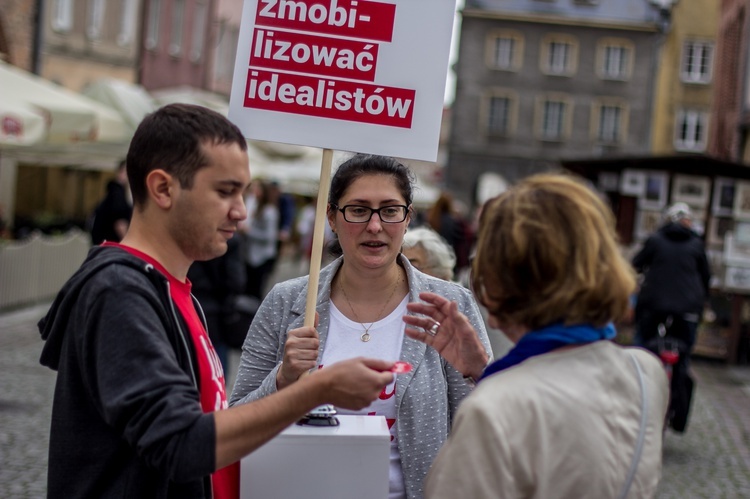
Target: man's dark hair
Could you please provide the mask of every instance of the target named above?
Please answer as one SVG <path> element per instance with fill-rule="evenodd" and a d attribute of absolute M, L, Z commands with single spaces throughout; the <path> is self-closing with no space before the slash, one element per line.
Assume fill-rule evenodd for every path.
<path fill-rule="evenodd" d="M 191 189 L 196 171 L 208 165 L 202 149 L 203 144 L 221 145 L 236 143 L 243 151 L 247 151 L 247 143 L 240 129 L 219 113 L 201 106 L 185 104 L 171 104 L 161 108 L 146 116 L 138 127 L 131 141 L 126 160 L 128 177 L 134 205 L 143 205 L 147 198 L 145 179 L 152 170 L 161 169 L 177 178 L 182 188 Z"/>

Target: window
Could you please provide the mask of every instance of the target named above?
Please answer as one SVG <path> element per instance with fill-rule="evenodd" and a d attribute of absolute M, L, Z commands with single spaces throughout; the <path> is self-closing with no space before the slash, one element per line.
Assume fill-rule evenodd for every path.
<path fill-rule="evenodd" d="M 513 31 L 507 31 L 503 30 L 492 34 L 488 39 L 487 51 L 488 55 L 487 62 L 488 66 L 494 69 L 513 71 L 518 70 L 521 66 L 523 46 L 523 39 L 519 32 Z"/>
<path fill-rule="evenodd" d="M 597 102 L 595 101 L 592 107 L 592 134 L 597 142 L 610 144 L 624 142 L 626 134 L 627 124 L 627 104 L 619 99 L 607 99 Z"/>
<path fill-rule="evenodd" d="M 94 40 L 100 38 L 104 18 L 105 8 L 105 0 L 89 0 L 88 5 L 86 32 L 86 36 L 90 39 Z"/>
<path fill-rule="evenodd" d="M 711 76 L 711 70 L 713 47 L 712 42 L 686 41 L 683 50 L 683 56 L 681 76 L 684 82 L 695 83 L 709 83 Z"/>
<path fill-rule="evenodd" d="M 517 107 L 518 100 L 517 95 L 514 91 L 502 88 L 493 88 L 486 92 L 483 96 L 479 113 L 481 129 L 489 136 L 508 136 L 512 135 L 516 125 Z"/>
<path fill-rule="evenodd" d="M 570 121 L 572 113 L 572 105 L 567 97 L 559 95 L 544 96 L 538 101 L 537 112 L 537 134 L 541 140 L 557 141 L 562 140 L 568 136 L 570 128 Z"/>
<path fill-rule="evenodd" d="M 205 37 L 207 14 L 207 7 L 205 3 L 197 3 L 195 7 L 195 13 L 194 20 L 192 41 L 191 45 L 190 58 L 191 62 L 199 62 L 203 54 L 205 41 Z"/>
<path fill-rule="evenodd" d="M 220 38 L 218 43 L 216 55 L 215 74 L 218 80 L 231 80 L 233 75 L 234 64 L 236 57 L 236 50 L 238 43 L 239 33 L 238 28 L 229 25 L 226 20 L 222 20 L 220 30 L 219 28 Z"/>
<path fill-rule="evenodd" d="M 174 0 L 172 8 L 172 22 L 170 28 L 170 35 L 169 54 L 173 56 L 178 56 L 182 53 L 183 33 L 183 24 L 185 8 L 185 0 Z"/>
<path fill-rule="evenodd" d="M 544 73 L 552 75 L 556 75 L 569 76 L 575 74 L 577 63 L 577 52 L 578 46 L 576 41 L 571 37 L 563 35 L 553 35 L 548 37 L 543 42 L 541 54 L 541 68 Z"/>
<path fill-rule="evenodd" d="M 147 24 L 147 33 L 145 43 L 145 47 L 151 50 L 157 47 L 159 39 L 161 3 L 161 0 L 150 0 Z"/>
<path fill-rule="evenodd" d="M 136 0 L 124 0 L 122 6 L 119 31 L 117 38 L 117 44 L 121 46 L 127 46 L 133 43 L 136 28 L 138 4 Z"/>
<path fill-rule="evenodd" d="M 675 148 L 679 150 L 688 151 L 704 151 L 706 146 L 707 138 L 707 132 L 708 114 L 704 112 L 696 110 L 682 110 L 677 114 L 675 144 Z"/>
<path fill-rule="evenodd" d="M 621 80 L 625 80 L 629 78 L 632 70 L 633 59 L 632 55 L 634 51 L 632 43 L 628 40 L 620 39 L 603 39 L 598 43 L 597 58 L 597 71 L 599 76 L 604 79 Z"/>
<path fill-rule="evenodd" d="M 53 30 L 63 33 L 70 32 L 73 26 L 73 11 L 74 5 L 73 0 L 54 0 L 51 22 Z"/>

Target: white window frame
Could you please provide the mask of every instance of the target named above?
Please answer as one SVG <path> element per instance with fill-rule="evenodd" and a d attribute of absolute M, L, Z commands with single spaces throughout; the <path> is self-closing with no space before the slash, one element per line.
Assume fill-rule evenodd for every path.
<path fill-rule="evenodd" d="M 149 9 L 147 21 L 145 45 L 146 49 L 153 50 L 157 48 L 159 41 L 160 26 L 162 5 L 160 0 L 151 0 L 149 4 Z"/>
<path fill-rule="evenodd" d="M 54 0 L 53 9 L 51 19 L 51 25 L 54 31 L 61 33 L 67 33 L 71 31 L 73 27 L 74 15 L 73 17 L 74 9 L 74 0 Z"/>
<path fill-rule="evenodd" d="M 88 0 L 87 10 L 86 33 L 88 39 L 95 40 L 100 38 L 104 21 L 106 5 L 106 0 Z"/>
<path fill-rule="evenodd" d="M 181 55 L 183 47 L 184 35 L 183 31 L 185 14 L 186 0 L 173 0 L 172 5 L 170 32 L 170 41 L 168 49 L 168 53 L 173 57 L 177 57 Z"/>
<path fill-rule="evenodd" d="M 135 36 L 138 11 L 138 4 L 137 0 L 123 0 L 121 12 L 119 31 L 116 41 L 119 46 L 128 46 L 133 43 Z"/>
<path fill-rule="evenodd" d="M 635 56 L 635 52 L 634 45 L 628 39 L 604 38 L 599 41 L 598 45 L 596 65 L 598 75 L 601 79 L 622 81 L 629 80 L 632 74 Z M 620 52 L 617 56 L 613 57 L 616 52 Z M 612 62 L 612 58 L 617 59 Z M 611 70 L 616 67 L 615 71 Z"/>
<path fill-rule="evenodd" d="M 700 152 L 705 151 L 708 139 L 709 113 L 705 111 L 696 109 L 681 109 L 676 116 L 675 127 L 674 146 L 676 150 L 683 151 Z"/>
<path fill-rule="evenodd" d="M 518 96 L 516 92 L 512 90 L 503 88 L 493 88 L 486 91 L 482 97 L 479 115 L 480 121 L 480 128 L 487 136 L 496 137 L 505 137 L 512 136 L 515 132 L 517 122 L 518 110 Z M 493 116 L 493 103 L 497 99 L 503 99 L 506 104 L 505 112 L 504 127 L 500 128 L 496 128 L 492 126 Z"/>
<path fill-rule="evenodd" d="M 571 76 L 575 74 L 577 70 L 578 58 L 578 41 L 574 37 L 564 34 L 551 34 L 544 37 L 540 54 L 540 68 L 543 73 L 548 75 L 563 76 Z M 558 60 L 562 56 L 563 60 Z"/>
<path fill-rule="evenodd" d="M 565 140 L 569 137 L 572 123 L 573 107 L 573 101 L 568 95 L 555 93 L 540 96 L 537 98 L 535 130 L 538 140 L 560 142 Z M 550 133 L 550 121 L 549 113 L 552 109 L 553 104 L 558 110 L 558 116 L 554 120 L 556 123 L 554 133 Z"/>
<path fill-rule="evenodd" d="M 205 48 L 205 42 L 206 24 L 208 13 L 208 5 L 204 2 L 196 2 L 194 10 L 193 30 L 191 42 L 190 57 L 191 62 L 196 63 L 202 59 Z"/>
<path fill-rule="evenodd" d="M 714 42 L 703 40 L 686 40 L 683 45 L 683 50 L 681 66 L 681 78 L 683 82 L 705 84 L 710 83 L 711 79 L 714 51 Z"/>
<path fill-rule="evenodd" d="M 627 139 L 627 131 L 629 123 L 629 107 L 626 101 L 618 98 L 606 98 L 592 101 L 591 130 L 591 136 L 593 141 L 603 144 L 623 144 Z M 609 132 L 603 129 L 610 126 L 603 122 L 608 119 L 609 110 L 616 111 L 616 120 Z"/>
<path fill-rule="evenodd" d="M 521 33 L 515 30 L 496 30 L 489 34 L 487 38 L 486 53 L 486 63 L 489 68 L 497 70 L 512 71 L 519 71 L 522 65 L 524 45 L 524 39 Z M 503 40 L 510 41 L 512 46 L 506 57 L 501 58 L 499 52 L 499 43 Z"/>

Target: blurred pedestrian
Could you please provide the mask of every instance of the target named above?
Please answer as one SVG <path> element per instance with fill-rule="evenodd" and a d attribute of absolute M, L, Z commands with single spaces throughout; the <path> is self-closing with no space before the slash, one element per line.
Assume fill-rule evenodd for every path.
<path fill-rule="evenodd" d="M 402 251 L 404 255 L 417 270 L 444 280 L 453 281 L 453 273 L 456 261 L 455 253 L 452 247 L 435 231 L 426 226 L 408 230 L 404 236 Z"/>
<path fill-rule="evenodd" d="M 90 231 L 93 245 L 98 245 L 105 241 L 116 242 L 121 241 L 127 231 L 132 213 L 132 204 L 128 191 L 128 181 L 126 165 L 126 161 L 122 160 L 118 165 L 117 171 L 114 179 L 110 180 L 107 184 L 105 197 L 99 203 L 94 211 Z"/>
<path fill-rule="evenodd" d="M 431 346 L 463 374 L 479 382 L 477 389 L 462 403 L 451 434 L 434 463 L 425 484 L 427 499 L 482 498 L 654 498 L 661 472 L 662 432 L 668 397 L 667 378 L 659 358 L 644 349 L 620 347 L 611 341 L 615 334 L 612 322 L 627 312 L 629 296 L 635 285 L 634 273 L 621 254 L 616 241 L 613 214 L 589 187 L 569 176 L 548 174 L 529 177 L 486 205 L 482 218 L 472 276 L 472 290 L 491 313 L 491 321 L 517 344 L 506 356 L 488 365 L 483 345 L 477 341 L 474 329 L 451 300 L 434 293 L 421 293 L 422 303 L 409 303 L 406 334 Z"/>
<path fill-rule="evenodd" d="M 674 204 L 666 211 L 664 224 L 648 238 L 643 247 L 635 256 L 632 262 L 635 269 L 644 276 L 635 304 L 636 343 L 660 353 L 659 326 L 664 326 L 666 336 L 675 340 L 678 359 L 671 369 L 671 400 L 668 418 L 669 426 L 676 431 L 684 432 L 688 421 L 694 382 L 689 371 L 689 359 L 696 340 L 697 331 L 709 293 L 710 269 L 703 241 L 693 230 L 691 210 L 687 204 L 680 202 Z"/>
<path fill-rule="evenodd" d="M 208 333 L 215 350 L 222 364 L 224 373 L 229 372 L 229 352 L 231 340 L 227 341 L 226 335 L 230 326 L 226 321 L 237 313 L 233 309 L 237 297 L 245 292 L 246 280 L 246 271 L 240 238 L 236 235 L 227 241 L 227 251 L 222 255 L 212 259 L 195 261 L 191 266 L 186 277 L 192 282 L 192 292 L 200 304 L 205 317 Z M 248 321 L 245 328 L 249 328 L 250 322 Z"/>
<path fill-rule="evenodd" d="M 107 242 L 91 249 L 85 262 L 61 290 L 39 327 L 44 343 L 40 362 L 57 371 L 51 422 L 47 491 L 48 498 L 239 498 L 239 459 L 262 445 L 317 406 L 328 402 L 356 410 L 370 404 L 393 378 L 393 362 L 357 359 L 311 374 L 263 403 L 227 408 L 224 377 L 187 278 L 188 269 L 196 259 L 210 259 L 222 255 L 245 212 L 243 192 L 249 181 L 247 142 L 241 131 L 218 113 L 199 106 L 172 103 L 146 116 L 135 132 L 126 158 L 135 208 L 128 232 L 121 243 Z"/>
<path fill-rule="evenodd" d="M 469 263 L 469 256 L 473 242 L 469 224 L 460 214 L 452 197 L 447 191 L 442 191 L 438 198 L 428 211 L 426 217 L 427 225 L 443 237 L 453 249 L 457 259 L 453 274 L 459 274 Z"/>
<path fill-rule="evenodd" d="M 274 268 L 278 253 L 278 229 L 279 225 L 278 192 L 270 188 L 269 183 L 261 182 L 256 186 L 255 197 L 256 204 L 254 216 L 249 221 L 245 241 L 245 257 L 247 265 L 247 275 L 246 294 L 253 296 L 260 300 L 264 299 L 267 282 Z"/>

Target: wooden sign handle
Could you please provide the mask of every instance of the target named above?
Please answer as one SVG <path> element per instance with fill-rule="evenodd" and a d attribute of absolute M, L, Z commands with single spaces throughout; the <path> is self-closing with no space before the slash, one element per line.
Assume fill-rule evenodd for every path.
<path fill-rule="evenodd" d="M 333 154 L 333 150 L 329 149 L 324 149 L 322 159 L 318 195 L 316 209 L 311 255 L 308 288 L 304 322 L 304 326 L 314 326 L 319 280 L 325 234 L 325 225 L 327 222 L 326 210 L 328 197 L 330 188 L 330 182 Z"/>

